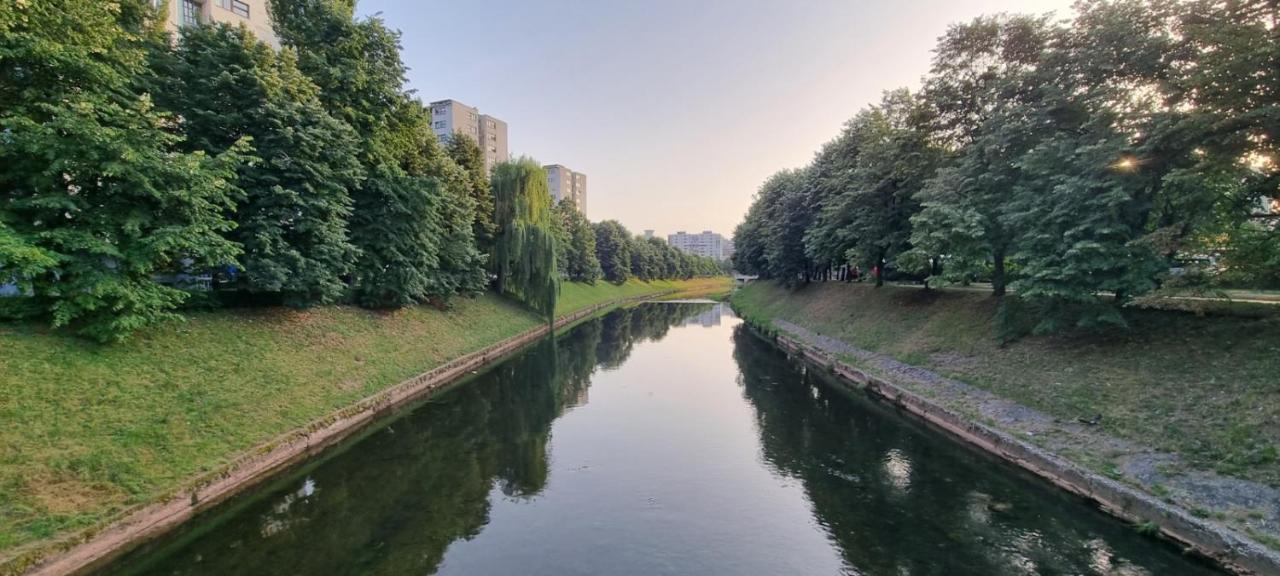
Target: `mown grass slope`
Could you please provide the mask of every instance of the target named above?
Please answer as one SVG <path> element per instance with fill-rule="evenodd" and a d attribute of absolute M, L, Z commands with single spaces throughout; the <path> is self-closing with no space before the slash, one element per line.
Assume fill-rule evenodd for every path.
<path fill-rule="evenodd" d="M 252 447 L 452 359 L 540 325 L 541 319 L 511 302 L 488 293 L 476 299 L 457 299 L 448 311 L 418 306 L 391 312 L 374 312 L 348 307 L 325 307 L 302 311 L 280 309 L 226 310 L 188 314 L 188 321 L 149 329 L 123 344 L 99 345 L 32 325 L 0 324 L 0 523 L 0 556 L 16 546 L 99 524 L 128 507 L 161 498 L 196 477 L 219 468 Z M 616 299 L 679 290 L 697 293 L 729 290 L 728 278 L 674 282 L 581 285 L 564 284 L 560 308 L 562 314 Z"/>
<path fill-rule="evenodd" d="M 824 334 L 969 383 L 1067 421 L 1102 414 L 1101 426 L 1112 434 L 1183 455 L 1196 466 L 1280 487 L 1280 317 L 1198 316 L 1183 312 L 1136 310 L 1130 313 L 1131 329 L 1108 334 L 1025 338 L 1001 347 L 996 336 L 997 302 L 985 293 L 958 291 L 925 291 L 915 288 L 821 283 L 793 291 L 763 281 L 737 291 L 732 299 L 738 312 L 757 322 L 785 319 Z"/>

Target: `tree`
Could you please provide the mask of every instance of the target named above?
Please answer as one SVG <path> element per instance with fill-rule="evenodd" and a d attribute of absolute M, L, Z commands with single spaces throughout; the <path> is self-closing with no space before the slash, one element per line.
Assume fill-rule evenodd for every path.
<path fill-rule="evenodd" d="M 768 276 L 790 286 L 810 280 L 813 267 L 811 262 L 805 253 L 804 234 L 812 222 L 814 212 L 810 200 L 807 175 L 804 169 L 780 171 L 767 180 L 761 188 L 760 197 L 765 199 L 762 226 L 764 233 L 764 260 Z"/>
<path fill-rule="evenodd" d="M 559 290 L 557 274 L 555 234 L 550 195 L 545 172 L 533 159 L 524 158 L 514 161 L 501 163 L 494 168 L 492 184 L 495 209 L 494 214 L 499 233 L 495 239 L 494 262 L 498 290 L 525 303 L 552 322 Z"/>
<path fill-rule="evenodd" d="M 851 225 L 852 211 L 835 207 L 838 197 L 854 190 L 857 184 L 853 181 L 858 154 L 858 143 L 852 120 L 847 123 L 839 136 L 826 144 L 816 155 L 808 170 L 810 188 L 819 200 L 815 205 L 816 216 L 812 225 L 806 230 L 804 238 L 805 253 L 813 262 L 826 267 L 839 267 L 850 263 L 847 256 L 858 240 L 854 235 L 856 228 Z M 735 249 L 735 257 L 741 249 Z"/>
<path fill-rule="evenodd" d="M 951 27 L 939 42 L 930 76 L 926 81 L 923 97 L 930 109 L 934 137 L 941 148 L 953 151 L 944 168 L 926 184 L 919 198 L 924 208 L 913 222 L 915 236 L 911 241 L 929 253 L 947 255 L 947 265 L 960 270 L 977 270 L 989 263 L 993 294 L 1003 296 L 1007 285 L 1006 260 L 1014 248 L 1015 231 L 1008 229 L 1006 198 L 1021 176 L 1016 159 L 1030 147 L 1026 134 L 1006 129 L 1016 118 L 1016 104 L 1037 88 L 1027 73 L 1037 68 L 1050 36 L 1050 27 L 1044 17 L 1018 16 L 980 17 L 970 23 Z"/>
<path fill-rule="evenodd" d="M 319 101 L 316 87 L 297 70 L 295 51 L 286 47 L 279 55 L 245 29 L 223 24 L 186 29 L 177 47 L 176 88 L 162 96 L 162 102 L 179 115 L 188 138 L 186 145 L 190 150 L 225 151 L 242 138 L 250 137 L 258 160 L 241 166 L 235 183 L 242 193 L 236 203 L 236 228 L 229 237 L 242 247 L 243 287 L 253 293 L 277 294 L 287 306 L 304 306 L 333 302 L 347 289 L 344 279 L 351 272 L 358 253 L 348 237 L 347 222 L 352 210 L 348 191 L 358 186 L 364 175 L 357 158 L 357 138 L 351 127 L 329 115 Z"/>
<path fill-rule="evenodd" d="M 450 136 L 445 148 L 447 154 L 466 174 L 466 186 L 474 206 L 473 234 L 477 246 L 482 253 L 489 253 L 493 246 L 493 239 L 496 229 L 493 219 L 493 200 L 490 189 L 488 172 L 486 168 L 483 152 L 477 143 L 465 134 L 455 134 Z"/>
<path fill-rule="evenodd" d="M 440 224 L 440 232 L 437 255 L 438 265 L 435 271 L 431 298 L 438 303 L 445 303 L 454 294 L 477 294 L 483 291 L 488 283 L 486 268 L 488 257 L 479 250 L 474 232 L 475 214 L 474 181 L 470 174 L 450 158 L 431 127 L 429 110 L 416 102 L 411 102 L 403 113 L 397 117 L 396 136 L 406 141 L 403 146 L 404 168 L 409 175 L 416 178 L 437 180 L 440 186 L 436 209 Z"/>
<path fill-rule="evenodd" d="M 597 255 L 603 272 L 603 276 L 607 281 L 617 284 L 625 283 L 632 275 L 631 270 L 630 238 L 632 234 L 616 220 L 607 220 L 594 225 L 596 237 L 596 245 Z"/>
<path fill-rule="evenodd" d="M 17 275 L 31 292 L 35 309 L 51 318 L 54 326 L 73 326 L 81 333 L 99 340 L 118 340 L 141 327 L 176 316 L 172 311 L 186 299 L 188 293 L 155 280 L 158 276 L 197 271 L 234 262 L 238 247 L 223 236 L 230 229 L 231 185 L 245 149 L 241 143 L 216 156 L 180 152 L 181 139 L 168 131 L 174 120 L 158 112 L 137 82 L 145 70 L 147 46 L 155 31 L 146 24 L 157 17 L 149 2 L 137 0 L 109 3 L 51 0 L 35 3 L 7 3 L 0 11 L 0 186 L 4 199 L 0 212 L 0 274 Z"/>
<path fill-rule="evenodd" d="M 557 258 L 557 262 L 561 269 L 562 275 L 573 281 L 594 284 L 603 274 L 596 252 L 596 241 L 595 232 L 591 224 L 570 199 L 564 199 L 555 205 L 555 211 L 558 245 L 560 249 Z"/>
<path fill-rule="evenodd" d="M 405 68 L 400 58 L 399 36 L 376 18 L 354 20 L 354 2 L 347 0 L 273 0 L 272 15 L 282 44 L 298 49 L 300 69 L 320 87 L 320 97 L 330 114 L 353 126 L 362 144 L 359 157 L 367 178 L 351 193 L 354 203 L 350 226 L 351 240 L 362 254 L 353 274 L 356 302 L 368 307 L 396 307 L 433 299 L 445 299 L 461 286 L 472 284 L 483 272 L 473 265 L 480 255 L 457 232 L 459 220 L 470 218 L 469 203 L 462 205 L 447 174 L 437 173 L 436 153 L 423 149 L 431 136 L 421 105 L 404 92 Z"/>
<path fill-rule="evenodd" d="M 767 263 L 765 259 L 764 213 L 765 209 L 764 200 L 761 196 L 757 195 L 748 210 L 743 222 L 736 227 L 732 236 L 735 249 L 731 259 L 735 270 L 745 274 L 753 274 L 768 277 Z"/>
<path fill-rule="evenodd" d="M 843 172 L 844 187 L 826 199 L 814 230 L 825 224 L 829 236 L 840 239 L 832 244 L 844 248 L 842 261 L 860 263 L 867 268 L 884 271 L 887 265 L 910 249 L 911 218 L 921 210 L 917 197 L 925 181 L 933 175 L 937 165 L 938 154 L 928 141 L 928 133 L 921 128 L 921 107 L 906 89 L 887 93 L 879 105 L 865 110 L 848 123 L 844 138 L 857 153 Z M 881 285 L 885 276 L 882 272 L 876 276 L 877 285 Z M 819 238 L 811 232 L 806 240 Z M 822 251 L 811 248 L 810 253 Z"/>

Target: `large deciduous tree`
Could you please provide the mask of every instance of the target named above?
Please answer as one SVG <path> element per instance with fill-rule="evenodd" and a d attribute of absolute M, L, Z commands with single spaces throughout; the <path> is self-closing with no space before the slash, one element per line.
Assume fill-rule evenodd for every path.
<path fill-rule="evenodd" d="M 554 206 L 557 228 L 557 238 L 560 249 L 557 259 L 562 275 L 572 281 L 593 284 L 602 277 L 603 273 L 596 252 L 596 239 L 595 232 L 591 224 L 579 210 L 576 204 L 571 199 L 563 199 Z"/>
<path fill-rule="evenodd" d="M 594 224 L 597 254 L 603 273 L 603 277 L 611 283 L 620 284 L 625 282 L 632 276 L 631 271 L 630 232 L 616 220 L 607 220 Z"/>
<path fill-rule="evenodd" d="M 1027 135 L 1010 128 L 1018 113 L 1015 107 L 1037 88 L 1026 73 L 1038 67 L 1052 32 L 1046 18 L 1026 16 L 981 17 L 969 23 L 951 27 L 940 41 L 923 95 L 933 117 L 933 134 L 938 145 L 951 152 L 948 162 L 924 188 L 919 198 L 924 208 L 914 221 L 913 243 L 929 254 L 947 254 L 947 265 L 956 270 L 979 270 L 988 266 L 994 295 L 1004 295 L 1008 281 L 1006 263 L 1015 246 L 1016 234 L 1007 223 L 1008 196 L 1022 175 L 1017 161 L 1030 145 Z"/>
<path fill-rule="evenodd" d="M 423 148 L 431 133 L 421 106 L 404 91 L 405 68 L 401 60 L 398 35 L 377 18 L 355 19 L 352 0 L 273 0 L 272 13 L 281 42 L 299 51 L 299 68 L 319 86 L 321 99 L 330 113 L 355 128 L 362 145 L 358 156 L 366 171 L 365 180 L 352 191 L 353 211 L 349 226 L 352 242 L 362 252 L 353 274 L 356 302 L 369 307 L 395 307 L 428 300 L 447 298 L 461 285 L 473 284 L 480 272 L 467 266 L 479 256 L 457 233 L 458 222 L 465 218 L 470 226 L 469 203 L 459 209 L 456 189 L 445 174 L 437 173 L 436 154 Z"/>
<path fill-rule="evenodd" d="M 181 139 L 169 131 L 175 120 L 159 112 L 138 81 L 144 76 L 149 42 L 163 42 L 150 24 L 158 20 L 150 1 L 97 2 L 49 0 L 6 4 L 0 11 L 0 234 L 0 277 L 13 277 L 32 294 L 36 311 L 48 315 L 55 326 L 73 325 L 79 332 L 100 340 L 120 339 L 138 328 L 174 316 L 172 312 L 186 297 L 185 291 L 158 282 L 156 277 L 235 262 L 238 247 L 224 236 L 234 225 L 226 216 L 232 206 L 232 185 L 244 146 L 236 143 L 219 155 L 181 152 Z"/>
<path fill-rule="evenodd" d="M 333 302 L 343 293 L 358 253 L 348 237 L 347 222 L 352 213 L 349 191 L 359 185 L 364 175 L 357 158 L 357 137 L 351 127 L 329 115 L 319 101 L 316 87 L 296 69 L 296 53 L 287 47 L 278 54 L 243 28 L 215 25 L 185 29 L 177 48 L 176 86 L 161 97 L 164 104 L 180 116 L 189 149 L 222 152 L 244 137 L 251 137 L 257 159 L 240 167 L 236 184 L 242 193 L 237 200 L 235 218 L 238 226 L 229 236 L 243 248 L 241 285 L 250 292 L 278 296 L 286 305 L 303 306 Z"/>
<path fill-rule="evenodd" d="M 759 195 L 766 200 L 761 229 L 764 233 L 764 255 L 765 267 L 770 277 L 775 278 L 787 285 L 794 285 L 810 281 L 812 270 L 811 262 L 805 253 L 804 235 L 813 220 L 815 211 L 810 199 L 806 169 L 780 171 L 771 177 L 762 185 Z"/>

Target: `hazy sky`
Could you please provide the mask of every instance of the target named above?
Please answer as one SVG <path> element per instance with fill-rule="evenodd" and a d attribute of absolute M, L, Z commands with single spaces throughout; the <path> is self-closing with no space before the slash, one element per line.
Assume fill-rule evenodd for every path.
<path fill-rule="evenodd" d="M 634 232 L 654 228 L 659 234 L 710 229 L 728 235 L 741 218 L 761 181 L 779 169 L 803 166 L 862 107 L 878 100 L 883 91 L 903 86 L 915 88 L 927 70 L 935 41 L 949 24 L 997 12 L 1050 12 L 1066 17 L 1072 0 L 361 0 L 361 15 L 380 13 L 391 27 L 400 29 L 411 86 L 425 102 L 453 98 L 508 122 L 511 153 L 532 156 L 543 164 L 560 163 L 588 175 L 588 217 L 594 221 L 616 218 Z"/>

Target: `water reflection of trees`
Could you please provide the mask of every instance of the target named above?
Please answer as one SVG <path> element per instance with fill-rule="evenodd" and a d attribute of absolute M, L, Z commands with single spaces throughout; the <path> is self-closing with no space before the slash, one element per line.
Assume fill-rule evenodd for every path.
<path fill-rule="evenodd" d="M 889 409 L 840 388 L 817 370 L 800 371 L 782 354 L 741 327 L 735 334 L 735 357 L 741 370 L 744 394 L 755 409 L 764 457 L 780 474 L 800 480 L 812 504 L 815 517 L 838 546 L 848 565 L 865 574 L 959 575 L 1036 574 L 1208 574 L 1213 572 L 1190 565 L 1175 553 L 1139 537 L 1133 530 L 1099 515 L 1074 500 L 1003 469 L 984 457 L 961 448 L 891 413 Z"/>
<path fill-rule="evenodd" d="M 554 340 L 546 340 L 465 385 L 441 395 L 261 498 L 172 540 L 121 571 L 128 573 L 199 574 L 423 574 L 435 571 L 452 541 L 476 537 L 488 520 L 492 487 L 497 486 L 506 498 L 532 498 L 546 487 L 549 475 L 548 444 L 552 422 L 567 409 L 586 403 L 591 376 L 598 367 L 615 367 L 623 363 L 640 341 L 661 339 L 673 325 L 708 309 L 705 305 L 647 305 L 618 310 L 579 325 Z"/>

